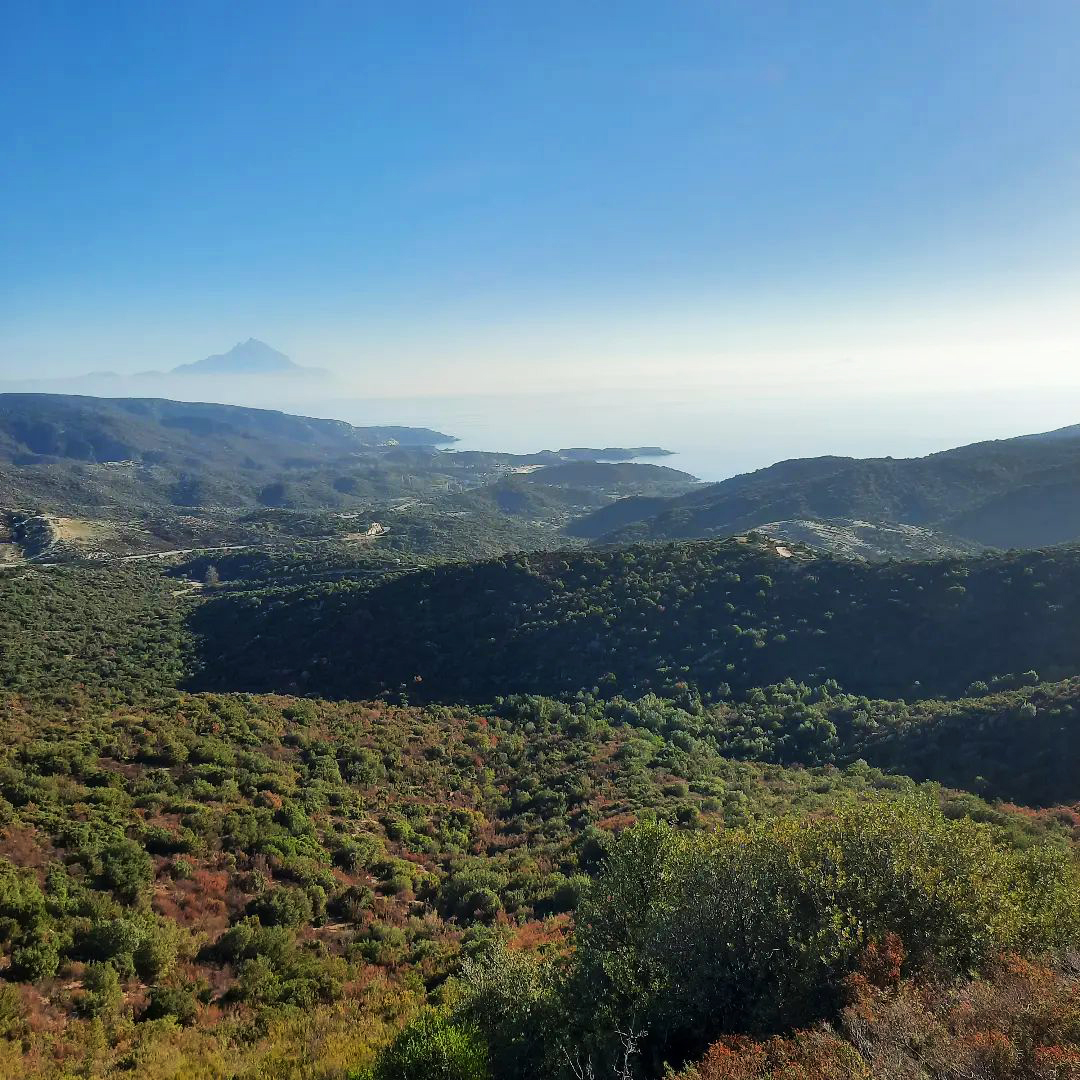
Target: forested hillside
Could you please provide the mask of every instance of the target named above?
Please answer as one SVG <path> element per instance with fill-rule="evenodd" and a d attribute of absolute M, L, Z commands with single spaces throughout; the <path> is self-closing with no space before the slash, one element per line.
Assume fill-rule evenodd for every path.
<path fill-rule="evenodd" d="M 113 567 L 83 567 L 17 568 L 0 574 L 0 691 L 61 697 L 85 691 L 99 696 L 102 701 L 137 699 L 177 685 L 190 667 L 189 640 L 183 621 L 190 592 L 148 566 Z"/>
<path fill-rule="evenodd" d="M 94 508 L 145 512 L 151 506 L 231 506 L 288 504 L 288 478 L 318 478 L 324 505 L 331 503 L 335 477 L 352 473 L 361 457 L 399 443 L 430 446 L 451 441 L 451 437 L 431 430 L 400 427 L 357 428 L 340 421 L 315 419 L 259 409 L 153 399 L 112 399 L 46 394 L 1 394 L 0 399 L 0 457 L 7 465 L 0 477 L 0 505 L 51 509 Z M 312 492 L 307 505 L 318 504 L 319 492 Z"/>
<path fill-rule="evenodd" d="M 626 1080 L 911 1080 L 1069 1080 L 1080 1065 L 1080 985 L 1071 959 L 1080 940 L 1080 649 L 1076 633 L 1080 551 L 1070 548 L 883 564 L 825 557 L 763 536 L 606 550 L 557 550 L 446 564 L 430 547 L 475 555 L 513 543 L 514 531 L 486 530 L 494 488 L 546 504 L 577 490 L 510 477 L 456 497 L 477 502 L 452 537 L 402 509 L 381 541 L 351 547 L 323 536 L 333 519 L 265 509 L 246 528 L 307 530 L 311 542 L 197 551 L 161 560 L 85 559 L 8 565 L 0 585 L 0 1077 L 274 1080 Z"/>
<path fill-rule="evenodd" d="M 834 680 L 787 681 L 702 697 L 700 685 L 687 678 L 672 681 L 664 694 L 638 693 L 607 680 L 592 690 L 583 685 L 565 694 L 562 705 L 524 693 L 524 672 L 518 689 L 505 696 L 492 695 L 480 707 L 526 726 L 553 707 L 582 737 L 613 725 L 641 729 L 730 759 L 788 764 L 848 766 L 862 759 L 891 771 L 1033 806 L 1080 801 L 1080 681 L 1049 682 L 1027 669 L 972 681 L 957 698 L 902 701 L 848 692 Z M 322 595 L 322 618 L 334 615 L 328 597 L 350 605 L 377 581 L 408 581 L 418 572 L 409 566 L 242 552 L 191 559 L 169 576 L 146 564 L 130 568 L 50 568 L 0 576 L 1 691 L 48 701 L 155 702 L 188 681 L 243 684 L 246 674 L 229 654 L 219 655 L 191 632 L 226 609 L 244 611 L 253 621 L 232 630 L 271 656 L 262 618 L 300 596 Z M 423 700 L 429 690 L 414 679 L 391 688 L 389 699 Z M 188 578 L 204 579 L 210 568 L 220 583 L 209 590 L 192 589 Z"/>
<path fill-rule="evenodd" d="M 685 682 L 710 701 L 788 679 L 813 683 L 833 679 L 847 690 L 877 697 L 915 698 L 962 693 L 975 681 L 1031 670 L 1052 679 L 1080 671 L 1080 550 L 1070 548 L 928 562 L 874 565 L 810 555 L 768 542 L 732 540 L 590 552 L 513 555 L 482 563 L 437 566 L 381 584 L 340 582 L 268 592 L 242 590 L 223 594 L 199 608 L 191 625 L 201 639 L 204 665 L 194 684 L 214 689 L 283 690 L 339 697 L 366 697 L 405 689 L 412 700 L 486 701 L 497 695 L 522 691 L 554 695 L 592 686 L 607 694 L 663 693 Z"/>
<path fill-rule="evenodd" d="M 521 475 L 520 480 L 526 484 L 566 488 L 578 490 L 599 490 L 609 494 L 621 494 L 625 495 L 651 492 L 670 493 L 672 488 L 696 486 L 695 478 L 690 474 L 668 467 L 645 463 L 615 462 L 570 461 L 562 464 L 547 465 Z"/>
<path fill-rule="evenodd" d="M 42 394 L 0 394 L 0 449 L 6 462 L 20 464 L 67 459 L 90 463 L 141 461 L 150 464 L 189 462 L 260 455 L 277 463 L 298 454 L 313 460 L 332 460 L 362 448 L 394 442 L 418 445 L 431 445 L 453 441 L 450 436 L 427 429 L 392 426 L 358 428 L 341 421 L 309 418 L 273 411 L 215 404 L 182 402 L 149 398 L 104 398 Z"/>
<path fill-rule="evenodd" d="M 612 542 L 719 537 L 790 519 L 850 519 L 919 525 L 995 548 L 1046 546 L 1080 539 L 1080 438 L 1075 427 L 1044 435 L 979 443 L 915 459 L 860 459 L 829 457 L 789 460 L 665 501 L 645 499 L 604 507 L 573 525 L 575 535 Z"/>

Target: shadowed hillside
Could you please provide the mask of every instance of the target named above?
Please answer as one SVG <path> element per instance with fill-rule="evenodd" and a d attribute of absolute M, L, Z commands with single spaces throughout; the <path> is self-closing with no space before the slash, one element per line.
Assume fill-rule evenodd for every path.
<path fill-rule="evenodd" d="M 809 555 L 763 541 L 725 541 L 634 548 L 590 553 L 562 552 L 514 555 L 482 563 L 434 567 L 374 587 L 343 583 L 264 593 L 236 593 L 214 599 L 199 609 L 194 622 L 207 661 L 199 684 L 216 689 L 273 690 L 361 698 L 405 688 L 416 699 L 481 701 L 516 691 L 555 694 L 596 686 L 606 693 L 662 692 L 687 682 L 711 699 L 790 678 L 813 682 L 831 678 L 849 690 L 881 697 L 920 697 L 963 692 L 972 681 L 1033 668 L 1047 678 L 1080 672 L 1080 550 L 1068 549 L 925 562 L 874 565 Z"/>
<path fill-rule="evenodd" d="M 611 542 L 683 539 L 730 535 L 773 522 L 795 519 L 851 519 L 925 526 L 991 547 L 1040 547 L 1080 538 L 1080 434 L 1075 427 L 1042 435 L 979 443 L 915 459 L 858 459 L 831 457 L 790 460 L 667 500 L 645 499 L 614 503 L 572 525 L 574 535 Z"/>
<path fill-rule="evenodd" d="M 247 456 L 260 455 L 269 462 L 281 463 L 297 455 L 313 461 L 333 460 L 362 448 L 395 442 L 422 445 L 450 442 L 450 437 L 430 430 L 399 427 L 357 428 L 341 421 L 308 418 L 274 411 L 233 406 L 152 399 L 122 398 L 113 399 L 41 394 L 1 394 L 0 399 L 0 453 L 9 463 L 30 464 L 68 459 L 91 463 L 137 461 L 149 464 L 175 464 L 230 459 L 241 465 Z"/>
<path fill-rule="evenodd" d="M 115 511 L 137 515 L 161 507 L 223 507 L 348 504 L 346 483 L 363 490 L 372 459 L 397 443 L 429 447 L 450 438 L 430 430 L 395 427 L 356 428 L 341 421 L 308 418 L 259 409 L 152 399 L 111 399 L 41 394 L 0 394 L 0 505 L 105 513 Z M 379 482 L 366 486 L 378 492 Z"/>

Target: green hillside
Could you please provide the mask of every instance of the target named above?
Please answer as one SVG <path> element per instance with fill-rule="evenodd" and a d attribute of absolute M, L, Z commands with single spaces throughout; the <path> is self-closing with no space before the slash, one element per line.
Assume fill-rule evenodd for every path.
<path fill-rule="evenodd" d="M 427 446 L 450 441 L 450 437 L 430 430 L 399 427 L 356 428 L 339 421 L 314 419 L 259 409 L 152 399 L 111 399 L 45 394 L 2 394 L 0 406 L 0 504 L 57 510 L 82 509 L 144 511 L 150 507 L 177 507 L 269 505 L 341 505 L 348 490 L 358 488 L 370 494 L 396 494 L 400 490 L 372 471 L 370 458 L 398 443 Z"/>
<path fill-rule="evenodd" d="M 1056 433 L 975 444 L 915 459 L 859 459 L 828 457 L 789 460 L 661 503 L 650 500 L 607 506 L 573 525 L 574 535 L 614 542 L 719 537 L 790 519 L 852 519 L 923 526 L 997 548 L 1047 546 L 1080 538 L 1080 436 L 1074 427 Z"/>
<path fill-rule="evenodd" d="M 815 683 L 834 678 L 844 689 L 877 697 L 915 698 L 963 693 L 973 681 L 1031 669 L 1050 679 L 1080 672 L 1080 550 L 1072 548 L 925 562 L 874 564 L 811 556 L 763 541 L 715 541 L 592 552 L 559 552 L 512 555 L 487 562 L 433 567 L 381 584 L 336 582 L 273 592 L 235 591 L 211 600 L 196 611 L 192 624 L 203 643 L 204 668 L 197 684 L 207 688 L 299 692 L 341 697 L 368 697 L 405 688 L 413 700 L 485 701 L 512 692 L 558 694 L 592 686 L 607 694 L 665 693 L 686 682 L 709 700 L 790 679 Z"/>
<path fill-rule="evenodd" d="M 273 411 L 215 404 L 178 402 L 163 399 L 105 398 L 39 394 L 0 394 L 0 451 L 7 462 L 22 464 L 65 459 L 96 464 L 127 461 L 178 464 L 211 460 L 220 455 L 231 455 L 238 463 L 255 454 L 267 454 L 272 463 L 282 463 L 293 457 L 306 457 L 310 462 L 333 460 L 364 447 L 385 445 L 392 440 L 404 444 L 431 445 L 453 441 L 451 437 L 428 429 L 386 426 L 357 428 L 340 421 L 308 418 Z"/>
<path fill-rule="evenodd" d="M 338 445 L 362 437 L 286 416 L 267 427 L 196 433 L 163 403 L 136 434 L 141 460 L 4 463 L 0 483 L 31 483 L 49 510 L 6 510 L 0 522 L 0 1077 L 295 1080 L 623 1080 L 878 1080 L 878 1076 L 1064 1080 L 1080 1056 L 1074 953 L 1080 941 L 1080 547 L 934 557 L 976 543 L 921 525 L 855 518 L 776 517 L 760 532 L 719 540 L 568 549 L 564 526 L 577 515 L 707 496 L 685 473 L 641 464 L 440 452 L 427 445 Z M 810 494 L 835 462 L 791 464 L 791 483 Z M 230 454 L 268 442 L 264 487 Z M 866 561 L 918 550 L 921 561 Z M 857 557 L 821 556 L 804 539 Z M 150 464 L 154 424 L 164 459 Z M 130 448 L 99 442 L 94 457 Z M 1037 452 L 1072 445 L 1063 434 Z"/>
<path fill-rule="evenodd" d="M 668 467 L 645 463 L 628 462 L 622 463 L 575 461 L 562 464 L 545 466 L 522 475 L 521 480 L 529 484 L 577 489 L 599 490 L 609 494 L 647 494 L 651 492 L 669 492 L 675 488 L 691 488 L 697 486 L 695 479 L 691 474 Z"/>
<path fill-rule="evenodd" d="M 483 709 L 525 727 L 553 709 L 582 736 L 623 726 L 654 733 L 697 753 L 700 749 L 729 759 L 812 766 L 850 766 L 861 759 L 889 771 L 1035 806 L 1080 801 L 1080 681 L 1044 682 L 1031 669 L 970 682 L 952 699 L 897 700 L 847 692 L 834 681 L 763 683 L 740 692 L 709 695 L 691 670 L 659 696 L 603 681 L 595 693 L 582 685 L 566 692 L 565 705 L 524 693 L 531 672 L 517 672 L 518 689 Z M 148 564 L 107 568 L 50 567 L 0 574 L 0 693 L 14 693 L 29 700 L 134 703 L 161 700 L 186 681 L 242 688 L 255 675 L 230 653 L 216 651 L 219 636 L 199 639 L 194 632 L 229 611 L 234 620 L 227 628 L 268 660 L 258 677 L 270 682 L 271 664 L 286 648 L 269 637 L 268 628 L 301 597 L 319 609 L 307 621 L 323 628 L 322 645 L 335 639 L 341 613 L 367 592 L 403 587 L 421 576 L 409 563 L 378 558 L 345 560 L 331 548 L 321 553 L 238 552 L 196 556 L 165 574 Z M 447 687 L 431 689 L 431 676 L 404 684 L 406 698 L 446 700 Z M 354 676 L 356 663 L 342 652 L 340 684 Z M 203 581 L 211 567 L 220 585 L 198 590 L 187 581 Z M 322 653 L 309 670 L 329 680 Z M 311 642 L 296 638 L 297 657 Z M 299 681 L 291 668 L 282 681 Z M 296 630 L 305 625 L 294 611 Z"/>
<path fill-rule="evenodd" d="M 929 625 L 980 648 L 1022 610 L 1059 634 L 1069 617 L 1076 555 L 1072 550 L 886 566 L 781 554 L 765 541 L 526 556 L 418 569 L 380 554 L 344 562 L 336 549 L 203 553 L 184 562 L 15 567 L 0 575 L 0 1016 L 0 1076 L 81 1077 L 426 1079 L 449 1046 L 471 1056 L 481 1080 L 568 1080 L 560 1048 L 584 1047 L 598 1064 L 619 1055 L 628 992 L 649 1025 L 640 1045 L 641 1076 L 657 1080 L 667 1067 L 710 1067 L 737 1036 L 740 1060 L 767 1051 L 828 1069 L 857 1043 L 868 1060 L 887 1053 L 894 995 L 958 992 L 975 973 L 990 1000 L 1024 1003 L 1012 1024 L 980 1016 L 980 1036 L 1038 1059 L 1070 1039 L 1026 1019 L 1066 1007 L 1069 973 L 1053 958 L 1080 935 L 1074 850 L 1080 794 L 1080 682 L 1042 683 L 1030 672 L 974 684 L 957 700 L 886 701 L 844 692 L 835 683 L 758 685 L 725 696 L 695 634 L 729 602 L 765 643 L 733 658 L 768 656 L 778 625 L 833 633 L 822 656 L 854 675 L 866 656 L 849 655 L 872 617 L 885 619 L 897 656 L 877 680 L 919 663 L 936 672 L 961 664 L 958 652 L 928 665 L 947 639 L 919 639 Z M 242 686 L 255 677 L 354 690 L 413 641 L 447 654 L 460 670 L 430 668 L 391 696 L 432 699 L 427 705 L 178 690 L 186 680 Z M 516 691 L 472 705 L 444 703 L 496 678 L 490 653 L 512 672 Z M 704 702 L 693 678 L 653 659 L 666 650 L 703 674 Z M 792 1028 L 832 1021 L 833 1042 L 809 1043 Z M 988 655 L 1027 659 L 1014 635 Z M 567 689 L 561 700 L 522 692 L 542 682 Z M 611 978 L 621 969 L 656 972 L 644 985 Z M 359 610 L 382 634 L 351 637 Z M 601 662 L 616 678 L 578 682 Z M 1045 811 L 987 802 L 975 795 L 1040 805 Z M 806 621 L 828 595 L 832 619 Z M 785 1042 L 749 1040 L 779 1030 Z"/>

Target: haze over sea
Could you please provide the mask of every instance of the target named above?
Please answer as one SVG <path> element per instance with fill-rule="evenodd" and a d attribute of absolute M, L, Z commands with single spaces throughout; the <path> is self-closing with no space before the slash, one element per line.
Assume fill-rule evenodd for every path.
<path fill-rule="evenodd" d="M 984 439 L 1006 438 L 1080 423 L 1080 390 L 1040 388 L 1019 392 L 994 391 L 807 399 L 805 394 L 750 396 L 715 391 L 593 390 L 571 394 L 483 395 L 362 399 L 310 400 L 302 410 L 360 425 L 390 423 L 432 427 L 458 437 L 453 450 L 498 450 L 522 453 L 573 446 L 661 446 L 675 453 L 656 462 L 689 472 L 704 480 L 714 481 L 794 457 L 826 455 L 913 457 Z"/>
<path fill-rule="evenodd" d="M 859 457 L 915 457 L 983 440 L 1004 439 L 1080 424 L 1080 387 L 1055 380 L 1052 371 L 1031 364 L 1025 387 L 1003 386 L 999 372 L 987 366 L 980 384 L 974 372 L 935 385 L 925 368 L 905 381 L 894 370 L 886 387 L 875 380 L 883 372 L 836 363 L 817 377 L 802 364 L 792 378 L 748 362 L 742 379 L 731 366 L 710 386 L 659 377 L 651 385 L 589 382 L 556 390 L 538 386 L 512 393 L 493 381 L 491 389 L 477 392 L 475 380 L 462 379 L 461 393 L 446 392 L 448 363 L 441 368 L 438 393 L 416 393 L 406 365 L 386 365 L 379 381 L 340 370 L 307 369 L 285 375 L 94 374 L 58 379 L 34 377 L 0 381 L 0 392 L 62 393 L 111 397 L 156 397 L 264 408 L 364 425 L 400 425 L 433 428 L 456 438 L 446 449 L 526 453 L 569 447 L 660 447 L 673 452 L 655 461 L 712 482 L 791 458 L 829 455 Z"/>

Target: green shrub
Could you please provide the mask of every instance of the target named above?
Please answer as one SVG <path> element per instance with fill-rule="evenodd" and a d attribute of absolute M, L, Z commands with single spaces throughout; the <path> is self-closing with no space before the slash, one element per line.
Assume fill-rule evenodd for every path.
<path fill-rule="evenodd" d="M 116 1015 L 123 1004 L 123 993 L 118 972 L 110 963 L 94 961 L 87 965 L 83 977 L 84 992 L 79 1002 L 80 1013 L 90 1018 L 108 1018 Z"/>
<path fill-rule="evenodd" d="M 199 1007 L 199 999 L 194 990 L 189 987 L 152 986 L 150 990 L 148 1003 L 141 1016 L 142 1021 L 171 1017 L 182 1025 L 189 1025 L 194 1023 L 198 1015 Z"/>
<path fill-rule="evenodd" d="M 723 1032 L 777 1030 L 809 1023 L 836 1012 L 844 980 L 867 945 L 896 934 L 905 946 L 911 968 L 960 974 L 983 970 L 1000 952 L 1037 951 L 1077 941 L 1080 934 L 1080 880 L 1067 852 L 1045 846 L 1021 854 L 1001 843 L 992 829 L 965 819 L 952 821 L 924 800 L 894 801 L 881 798 L 824 820 L 783 819 L 743 831 L 700 837 L 659 825 L 638 825 L 621 836 L 603 873 L 577 910 L 575 996 L 577 1012 L 595 1016 L 609 1032 L 632 1016 L 657 1047 L 703 1046 Z"/>
<path fill-rule="evenodd" d="M 266 891 L 254 899 L 249 906 L 249 913 L 259 918 L 265 926 L 297 927 L 311 922 L 314 914 L 312 902 L 306 891 L 296 888 L 280 887 Z"/>
<path fill-rule="evenodd" d="M 463 965 L 465 995 L 456 1012 L 484 1033 L 499 1080 L 538 1080 L 561 1072 L 566 1051 L 601 1076 L 619 1075 L 628 1043 L 640 1036 L 639 1052 L 655 1066 L 701 1054 L 711 1042 L 726 1034 L 772 1032 L 811 1025 L 838 1014 L 847 980 L 870 945 L 900 939 L 911 973 L 956 976 L 985 971 L 1003 953 L 1038 953 L 1080 942 L 1080 876 L 1068 850 L 1043 844 L 1020 852 L 990 826 L 947 818 L 933 802 L 880 796 L 825 818 L 787 818 L 719 834 L 689 832 L 658 823 L 641 823 L 625 831 L 608 851 L 603 870 L 584 894 L 575 914 L 574 950 L 565 968 L 500 950 Z"/>
<path fill-rule="evenodd" d="M 148 928 L 133 954 L 134 967 L 139 976 L 148 982 L 155 982 L 169 975 L 175 967 L 183 946 L 185 935 L 179 926 L 168 920 L 160 920 Z"/>
<path fill-rule="evenodd" d="M 369 1075 L 372 1080 L 490 1080 L 487 1050 L 483 1040 L 474 1029 L 452 1022 L 444 1012 L 426 1009 L 410 1022 L 381 1054 Z"/>
<path fill-rule="evenodd" d="M 487 1044 L 492 1073 L 501 1080 L 546 1080 L 551 1076 L 562 1076 L 566 1063 L 562 1050 L 578 1037 L 580 1026 L 568 1013 L 565 989 L 557 962 L 545 957 L 509 949 L 501 942 L 490 943 L 462 964 L 462 980 L 465 992 L 456 1004 L 454 1015 L 481 1032 Z"/>
<path fill-rule="evenodd" d="M 154 864 L 147 852 L 132 840 L 124 839 L 110 844 L 103 848 L 98 858 L 99 866 L 98 878 L 103 886 L 111 889 L 121 898 L 130 902 L 135 900 L 154 878 Z"/>
<path fill-rule="evenodd" d="M 351 885 L 332 898 L 328 905 L 329 910 L 335 917 L 352 922 L 359 922 L 363 920 L 364 914 L 372 905 L 374 901 L 374 892 L 369 887 L 362 885 Z"/>
<path fill-rule="evenodd" d="M 20 992 L 17 986 L 7 983 L 0 987 L 0 1038 L 11 1039 L 21 1032 L 25 1025 L 26 1017 L 26 1009 Z"/>
<path fill-rule="evenodd" d="M 8 976 L 22 981 L 35 982 L 42 979 L 54 977 L 57 973 L 60 961 L 60 942 L 56 933 L 49 933 L 22 942 L 13 948 Z"/>
<path fill-rule="evenodd" d="M 83 939 L 79 955 L 96 962 L 108 962 L 120 973 L 129 976 L 135 972 L 134 954 L 144 940 L 147 930 L 144 920 L 136 916 L 118 916 L 94 921 Z"/>

